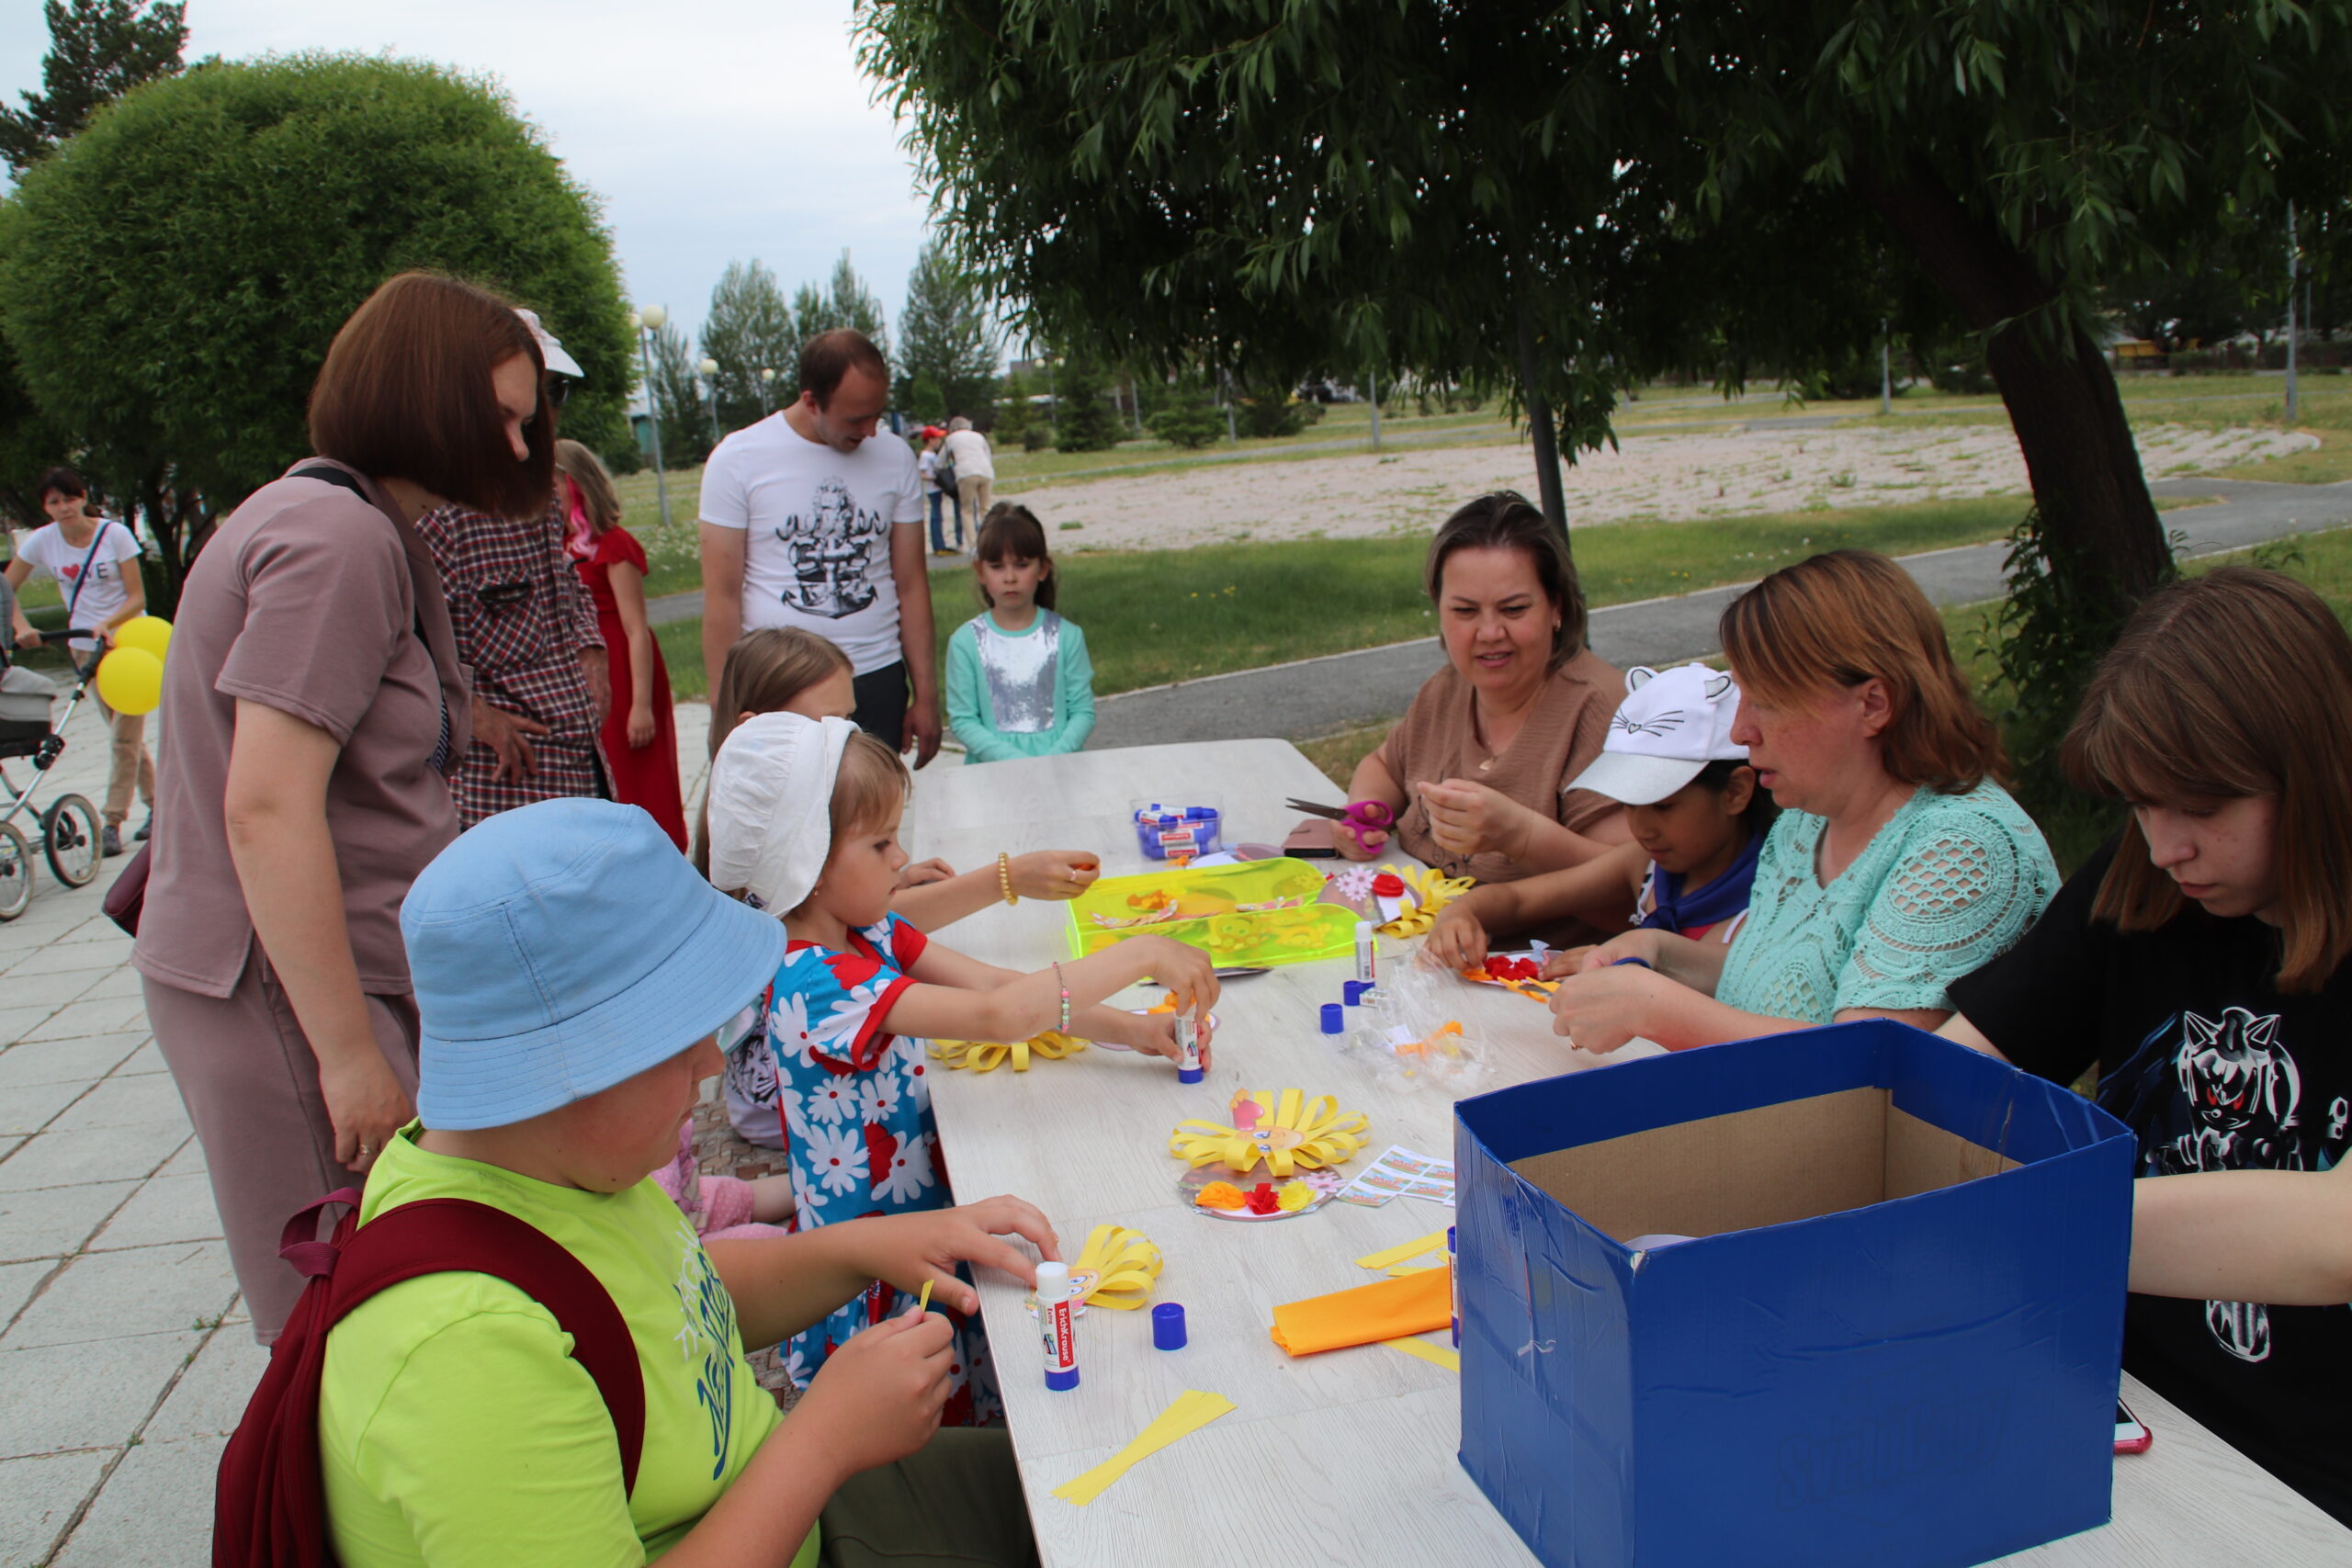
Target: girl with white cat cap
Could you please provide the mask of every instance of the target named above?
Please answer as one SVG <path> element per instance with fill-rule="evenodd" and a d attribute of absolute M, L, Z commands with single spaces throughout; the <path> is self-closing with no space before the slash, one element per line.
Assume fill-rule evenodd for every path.
<path fill-rule="evenodd" d="M 770 995 L 765 1030 L 778 1080 L 778 1117 L 802 1230 L 865 1216 L 938 1209 L 952 1202 L 937 1156 L 923 1041 L 935 1037 L 1021 1042 L 1052 1030 L 1152 1055 L 1176 1057 L 1174 1014 L 1142 1016 L 1100 1003 L 1148 976 L 1198 1020 L 1204 1055 L 1216 982 L 1204 953 L 1160 937 L 1133 937 L 1101 953 L 1024 975 L 987 965 L 933 942 L 888 906 L 907 856 L 896 840 L 910 778 L 897 753 L 845 720 L 771 712 L 747 718 L 729 734 L 714 761 L 709 787 L 711 881 L 782 918 L 789 942 Z M 911 1298 L 878 1280 L 867 1292 L 786 1343 L 786 1366 L 795 1382 L 805 1385 L 849 1337 L 906 1311 Z M 966 1325 L 966 1351 L 945 1419 L 975 1425 L 994 1413 L 978 1321 Z M 1090 1053 L 1072 1070 L 1096 1070 Z"/>
<path fill-rule="evenodd" d="M 1747 749 L 1729 737 L 1740 695 L 1729 675 L 1695 664 L 1661 671 L 1638 667 L 1627 672 L 1627 695 L 1611 718 L 1602 753 L 1566 786 L 1625 803 L 1634 840 L 1584 864 L 1513 882 L 1480 886 L 1442 910 L 1428 943 L 1430 954 L 1453 968 L 1483 963 L 1492 932 L 1523 931 L 1570 919 L 1608 929 L 1630 924 L 1726 945 L 1744 921 L 1758 855 L 1774 809 L 1747 762 Z M 1546 974 L 1570 973 L 1585 948 L 1553 954 Z"/>

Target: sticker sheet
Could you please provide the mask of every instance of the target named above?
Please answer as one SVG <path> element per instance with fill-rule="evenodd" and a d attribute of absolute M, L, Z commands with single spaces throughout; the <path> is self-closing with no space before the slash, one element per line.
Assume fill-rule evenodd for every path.
<path fill-rule="evenodd" d="M 1454 1178 L 1453 1163 L 1392 1145 L 1368 1168 L 1337 1195 L 1338 1201 L 1376 1208 L 1399 1196 L 1417 1198 L 1452 1207 L 1454 1203 Z"/>

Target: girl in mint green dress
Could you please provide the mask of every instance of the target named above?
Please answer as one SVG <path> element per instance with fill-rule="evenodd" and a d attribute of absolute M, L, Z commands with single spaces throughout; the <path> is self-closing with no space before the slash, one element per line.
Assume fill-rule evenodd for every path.
<path fill-rule="evenodd" d="M 1591 951 L 1554 995 L 1555 1031 L 1588 1052 L 1605 1053 L 1639 1037 L 1676 1049 L 1863 1018 L 1890 1018 L 1934 1030 L 1952 1012 L 1949 987 L 2013 946 L 2047 907 L 2061 880 L 2040 829 L 1992 776 L 2001 761 L 1997 734 L 1974 705 L 1927 597 L 1895 562 L 1871 552 L 1846 550 L 1817 556 L 1773 573 L 1727 607 L 1719 631 L 1744 699 L 1732 733 L 1781 809 L 1758 860 L 1747 920 L 1727 949 L 1648 930 L 1628 933 Z"/>
<path fill-rule="evenodd" d="M 1095 725 L 1091 666 L 1081 629 L 1055 612 L 1056 582 L 1042 525 L 1024 506 L 1003 502 L 991 508 L 977 535 L 974 569 L 985 611 L 953 632 L 947 650 L 946 703 L 950 723 L 972 763 L 1080 750 Z"/>

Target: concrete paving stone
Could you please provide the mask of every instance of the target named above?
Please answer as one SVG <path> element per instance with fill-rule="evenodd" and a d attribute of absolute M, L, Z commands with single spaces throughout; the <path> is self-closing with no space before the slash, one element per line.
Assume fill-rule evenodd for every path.
<path fill-rule="evenodd" d="M 150 1179 L 114 1215 L 103 1230 L 87 1244 L 91 1251 L 114 1251 L 130 1247 L 220 1238 L 223 1232 L 208 1176 L 201 1174 Z"/>
<path fill-rule="evenodd" d="M 110 1344 L 124 1337 L 164 1334 L 213 1326 L 237 1292 L 224 1241 L 207 1241 L 82 1255 L 72 1259 L 0 1338 L 0 1350 L 103 1341 Z"/>
<path fill-rule="evenodd" d="M 127 965 L 128 953 L 118 954 L 91 944 L 63 945 L 54 941 L 35 943 L 26 951 L 0 948 L 0 961 L 10 964 L 6 973 L 19 975 L 83 972 L 112 972 Z M 0 935 L 12 928 L 0 927 Z"/>
<path fill-rule="evenodd" d="M 41 1258 L 25 1262 L 0 1264 L 0 1324 L 6 1324 L 29 1300 L 43 1279 L 57 1267 L 56 1259 Z"/>
<path fill-rule="evenodd" d="M 203 1435 L 172 1442 L 143 1442 L 129 1450 L 63 1547 L 51 1559 L 51 1568 L 188 1568 L 209 1561 L 214 1486 L 224 1438 Z"/>
<path fill-rule="evenodd" d="M 64 1003 L 39 1003 L 0 1007 L 0 1044 L 10 1044 L 28 1035 L 42 1025 L 62 1007 Z M 13 1001 L 4 981 L 0 981 L 0 1002 Z"/>
<path fill-rule="evenodd" d="M 109 1450 L 43 1455 L 0 1462 L 0 1497 L 7 1501 L 0 1510 L 0 1568 L 28 1568 L 46 1562 L 60 1533 L 95 1487 L 113 1455 Z"/>
<path fill-rule="evenodd" d="M 168 1066 L 155 1043 L 151 1039 L 113 1071 L 112 1075 L 117 1077 L 167 1073 Z"/>
<path fill-rule="evenodd" d="M 225 1325 L 202 1347 L 162 1408 L 141 1434 L 145 1441 L 174 1441 L 195 1435 L 225 1436 L 239 1421 L 270 1359 L 270 1349 L 254 1343 L 248 1321 Z"/>
<path fill-rule="evenodd" d="M 29 970 L 0 978 L 0 1005 L 11 1010 L 42 1007 L 51 1010 L 83 998 L 93 987 L 111 979 L 113 972 L 96 969 L 52 970 L 37 972 Z"/>
<path fill-rule="evenodd" d="M 191 1135 L 178 1151 L 156 1174 L 160 1179 L 192 1174 L 206 1174 L 209 1169 L 200 1140 Z"/>
<path fill-rule="evenodd" d="M 0 1090 L 0 1134 L 28 1134 L 40 1131 L 77 1099 L 92 1091 L 84 1083 L 60 1082 Z"/>
<path fill-rule="evenodd" d="M 190 1136 L 185 1118 L 171 1121 L 103 1129 L 52 1132 L 36 1135 L 0 1161 L 0 1192 L 146 1178 L 153 1173 Z"/>
<path fill-rule="evenodd" d="M 17 1044 L 0 1051 L 0 1091 L 51 1083 L 89 1084 L 106 1077 L 141 1047 L 141 1036 L 124 1033 Z"/>
<path fill-rule="evenodd" d="M 85 945 L 119 952 L 124 961 L 128 961 L 132 946 L 132 939 L 94 906 L 88 919 L 56 938 L 59 943 L 70 946 Z"/>
<path fill-rule="evenodd" d="M 136 1181 L 119 1181 L 0 1192 L 0 1260 L 52 1259 L 79 1251 L 103 1223 L 140 1189 Z"/>
<path fill-rule="evenodd" d="M 90 1000 L 119 998 L 143 999 L 143 980 L 137 971 L 125 964 L 89 987 L 74 999 Z M 7 994 L 6 985 L 0 985 L 0 997 Z"/>
<path fill-rule="evenodd" d="M 137 998 L 113 998 L 97 1000 L 74 1002 L 53 1011 L 46 1020 L 32 1027 L 21 1037 L 26 1043 L 126 1032 L 149 1033 L 143 999 Z"/>
<path fill-rule="evenodd" d="M 175 1084 L 168 1076 L 141 1075 L 107 1079 L 90 1089 L 60 1114 L 51 1125 L 52 1131 L 123 1126 L 168 1122 L 175 1117 L 185 1122 L 186 1111 Z M 17 1132 L 33 1130 L 0 1124 L 0 1132 Z"/>
<path fill-rule="evenodd" d="M 69 1449 L 120 1446 L 138 1432 L 204 1339 L 198 1332 L 135 1335 L 108 1342 L 103 1355 L 93 1355 L 88 1345 L 75 1345 L 0 1351 L 0 1456 L 11 1457 Z"/>

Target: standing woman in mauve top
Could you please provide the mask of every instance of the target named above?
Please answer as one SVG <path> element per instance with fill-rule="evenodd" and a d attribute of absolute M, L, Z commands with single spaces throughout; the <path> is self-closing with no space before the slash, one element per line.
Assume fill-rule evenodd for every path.
<path fill-rule="evenodd" d="M 152 1026 L 205 1150 L 212 1188 L 257 1340 L 274 1341 L 303 1281 L 277 1254 L 281 1226 L 298 1209 L 337 1187 L 356 1185 L 393 1132 L 413 1119 L 419 1029 L 397 911 L 415 875 L 458 830 L 445 772 L 469 739 L 469 696 L 438 574 L 413 525 L 424 511 L 449 502 L 537 523 L 553 482 L 554 417 L 535 336 L 503 299 L 452 277 L 407 273 L 384 283 L 343 326 L 329 350 L 309 405 L 313 457 L 257 491 L 221 524 L 188 574 L 178 609 L 162 710 L 154 852 L 135 952 Z"/>

